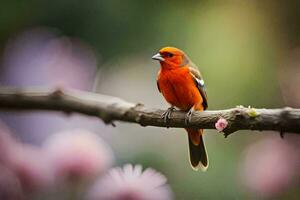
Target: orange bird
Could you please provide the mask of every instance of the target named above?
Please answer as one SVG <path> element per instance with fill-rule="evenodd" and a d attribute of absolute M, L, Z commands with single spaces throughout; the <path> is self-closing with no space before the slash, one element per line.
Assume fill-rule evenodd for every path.
<path fill-rule="evenodd" d="M 194 111 L 203 111 L 208 107 L 204 81 L 198 69 L 197 68 L 183 51 L 174 47 L 165 47 L 160 49 L 158 53 L 151 58 L 160 62 L 161 68 L 157 77 L 157 83 L 158 89 L 162 94 L 166 100 L 171 106 L 167 111 L 163 113 L 162 118 L 164 118 L 165 124 L 169 120 L 172 112 L 176 107 L 183 111 L 188 111 L 186 116 L 185 123 L 188 124 Z M 209 163 L 203 139 L 203 129 L 198 129 L 186 128 L 188 135 L 190 161 L 193 169 L 198 170 L 199 168 L 204 171 L 208 168 Z"/>

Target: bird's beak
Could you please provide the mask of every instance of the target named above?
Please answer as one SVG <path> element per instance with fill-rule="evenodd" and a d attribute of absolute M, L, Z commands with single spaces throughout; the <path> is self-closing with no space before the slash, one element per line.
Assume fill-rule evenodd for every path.
<path fill-rule="evenodd" d="M 164 61 L 165 60 L 160 53 L 155 54 L 152 58 L 152 59 L 160 61 Z"/>

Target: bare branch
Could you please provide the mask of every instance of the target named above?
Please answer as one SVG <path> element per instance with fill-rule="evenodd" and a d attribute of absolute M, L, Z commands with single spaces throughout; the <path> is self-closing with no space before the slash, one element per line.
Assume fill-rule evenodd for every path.
<path fill-rule="evenodd" d="M 187 127 L 185 124 L 185 113 L 180 111 L 176 111 L 172 113 L 170 122 L 166 125 L 161 117 L 164 110 L 148 108 L 141 104 L 136 104 L 127 102 L 119 98 L 94 93 L 75 90 L 65 90 L 59 89 L 51 90 L 12 88 L 0 88 L 0 110 L 38 110 L 61 111 L 67 113 L 79 113 L 100 118 L 106 123 L 111 123 L 114 121 L 121 121 L 135 123 L 145 126 L 170 127 L 184 127 L 210 129 L 215 129 L 215 124 L 218 119 L 222 117 L 228 121 L 228 125 L 224 130 L 225 136 L 238 130 L 274 130 L 282 133 L 287 132 L 300 133 L 300 109 L 287 108 L 277 109 L 261 109 L 247 108 L 240 106 L 235 108 L 224 110 L 206 111 L 194 113 L 191 122 Z"/>

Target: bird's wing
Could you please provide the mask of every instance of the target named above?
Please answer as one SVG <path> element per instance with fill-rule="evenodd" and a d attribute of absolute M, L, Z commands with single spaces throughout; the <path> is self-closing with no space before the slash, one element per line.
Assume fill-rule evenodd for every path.
<path fill-rule="evenodd" d="M 196 65 L 191 62 L 189 64 L 189 70 L 192 76 L 199 91 L 203 99 L 203 104 L 204 110 L 207 109 L 208 105 L 207 101 L 207 97 L 205 85 L 204 81 L 199 70 L 198 70 Z"/>
<path fill-rule="evenodd" d="M 156 81 L 158 90 L 160 91 L 158 92 L 161 92 L 160 88 L 159 83 L 160 82 Z"/>
<path fill-rule="evenodd" d="M 156 81 L 158 90 L 160 91 L 158 92 L 161 92 L 158 80 L 159 80 L 161 71 L 160 69 L 159 72 L 158 72 Z"/>

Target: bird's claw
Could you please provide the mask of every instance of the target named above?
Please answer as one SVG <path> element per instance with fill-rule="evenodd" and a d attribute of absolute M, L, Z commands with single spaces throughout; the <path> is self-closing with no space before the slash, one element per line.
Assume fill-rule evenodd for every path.
<path fill-rule="evenodd" d="M 185 125 L 188 125 L 190 123 L 192 116 L 192 115 L 194 111 L 194 110 L 195 109 L 191 108 L 186 115 L 185 120 Z"/>
<path fill-rule="evenodd" d="M 164 119 L 164 123 L 167 124 L 168 121 L 171 117 L 171 113 L 176 109 L 173 107 L 169 107 L 161 116 L 162 119 Z"/>

